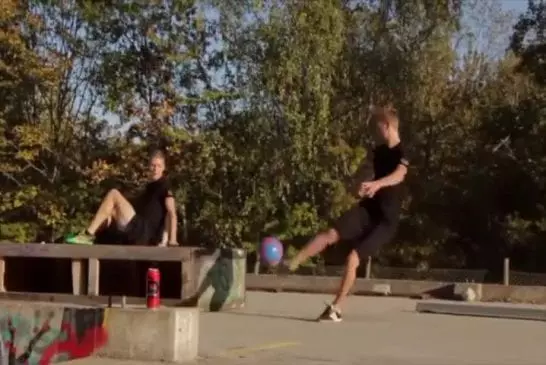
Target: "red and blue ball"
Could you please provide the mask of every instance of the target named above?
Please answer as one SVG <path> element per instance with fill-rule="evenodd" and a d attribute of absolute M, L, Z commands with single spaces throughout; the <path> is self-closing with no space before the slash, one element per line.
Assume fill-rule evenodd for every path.
<path fill-rule="evenodd" d="M 283 257 L 283 246 L 281 242 L 275 237 L 270 236 L 263 239 L 260 244 L 260 258 L 263 263 L 269 266 L 274 266 L 278 265 L 281 261 Z"/>

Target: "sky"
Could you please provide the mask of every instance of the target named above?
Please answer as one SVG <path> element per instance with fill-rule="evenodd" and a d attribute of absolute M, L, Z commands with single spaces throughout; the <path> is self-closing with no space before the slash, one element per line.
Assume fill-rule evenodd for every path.
<path fill-rule="evenodd" d="M 499 0 L 502 4 L 503 9 L 508 10 L 516 11 L 516 12 L 520 13 L 525 11 L 527 7 L 527 0 Z"/>

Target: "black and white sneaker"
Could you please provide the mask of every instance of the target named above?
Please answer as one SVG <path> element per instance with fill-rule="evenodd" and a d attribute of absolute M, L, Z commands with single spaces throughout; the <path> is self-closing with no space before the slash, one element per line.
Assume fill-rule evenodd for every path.
<path fill-rule="evenodd" d="M 318 318 L 317 321 L 322 322 L 341 322 L 342 320 L 341 312 L 340 311 L 336 309 L 330 304 L 326 308 L 323 312 Z"/>

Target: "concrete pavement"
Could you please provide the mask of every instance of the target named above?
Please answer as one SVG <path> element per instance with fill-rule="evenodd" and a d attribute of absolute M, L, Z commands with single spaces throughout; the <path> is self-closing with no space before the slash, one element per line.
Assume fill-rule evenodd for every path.
<path fill-rule="evenodd" d="M 546 363 L 546 326 L 544 322 L 517 320 L 422 314 L 415 312 L 416 300 L 382 297 L 350 297 L 346 303 L 343 323 L 317 323 L 312 321 L 324 307 L 324 301 L 332 299 L 328 295 L 249 292 L 246 310 L 230 313 L 202 313 L 200 320 L 200 359 L 196 365 L 278 365 L 291 363 L 301 365 L 342 364 L 369 365 L 542 365 Z M 143 363 L 102 359 L 83 359 L 69 364 L 78 365 L 143 365 Z"/>

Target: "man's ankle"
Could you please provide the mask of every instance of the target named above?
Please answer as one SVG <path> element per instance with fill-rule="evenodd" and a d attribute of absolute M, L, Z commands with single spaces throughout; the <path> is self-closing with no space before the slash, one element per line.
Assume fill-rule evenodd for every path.
<path fill-rule="evenodd" d="M 298 260 L 294 258 L 290 261 L 288 266 L 290 271 L 296 271 L 300 264 Z"/>

